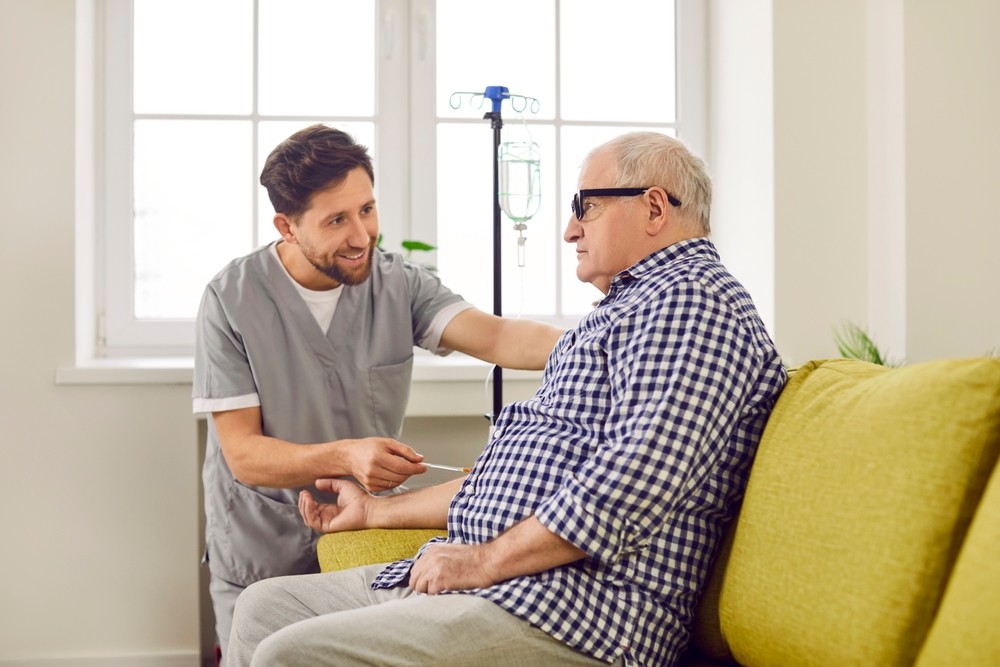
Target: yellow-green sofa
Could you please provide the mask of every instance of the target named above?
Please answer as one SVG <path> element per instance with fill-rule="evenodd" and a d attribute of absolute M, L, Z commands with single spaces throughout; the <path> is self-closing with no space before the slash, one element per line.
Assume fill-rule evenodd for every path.
<path fill-rule="evenodd" d="M 717 561 L 696 616 L 692 644 L 684 665 L 827 666 L 1000 667 L 1000 472 L 995 471 L 1000 447 L 1000 359 L 980 358 L 933 361 L 891 369 L 846 359 L 811 362 L 793 371 L 764 432 L 742 506 Z M 323 571 L 410 556 L 434 531 L 361 531 L 323 536 L 317 552 Z"/>

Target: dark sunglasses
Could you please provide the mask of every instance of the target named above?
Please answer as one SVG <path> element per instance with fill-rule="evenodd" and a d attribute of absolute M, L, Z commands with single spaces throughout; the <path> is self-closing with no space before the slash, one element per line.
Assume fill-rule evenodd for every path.
<path fill-rule="evenodd" d="M 571 203 L 572 209 L 578 220 L 583 220 L 584 215 L 583 202 L 586 197 L 594 197 L 629 196 L 636 196 L 646 193 L 652 186 L 641 188 L 617 188 L 583 189 L 574 195 Z M 670 204 L 676 207 L 681 207 L 681 201 L 668 192 L 667 197 Z"/>

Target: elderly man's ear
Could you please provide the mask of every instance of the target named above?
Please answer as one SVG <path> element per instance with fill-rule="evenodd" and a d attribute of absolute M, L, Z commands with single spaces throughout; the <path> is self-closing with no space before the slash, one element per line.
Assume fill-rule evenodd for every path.
<path fill-rule="evenodd" d="M 649 235 L 654 236 L 660 233 L 669 220 L 670 205 L 665 191 L 657 187 L 652 187 L 645 194 L 648 208 L 646 228 Z"/>

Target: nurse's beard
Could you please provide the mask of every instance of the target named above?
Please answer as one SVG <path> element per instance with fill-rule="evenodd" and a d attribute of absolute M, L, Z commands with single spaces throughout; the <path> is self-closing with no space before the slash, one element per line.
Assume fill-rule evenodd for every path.
<path fill-rule="evenodd" d="M 321 263 L 317 260 L 307 256 L 308 261 L 318 270 L 330 278 L 341 284 L 352 285 L 357 285 L 362 283 L 368 279 L 370 275 L 377 239 L 372 239 L 368 249 L 367 261 L 363 266 L 350 273 L 341 270 L 336 261 L 328 263 Z"/>

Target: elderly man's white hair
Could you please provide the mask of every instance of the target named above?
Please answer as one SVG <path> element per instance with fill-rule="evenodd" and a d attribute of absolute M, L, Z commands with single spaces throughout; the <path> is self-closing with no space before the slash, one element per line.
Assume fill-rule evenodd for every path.
<path fill-rule="evenodd" d="M 642 131 L 624 134 L 597 147 L 590 152 L 588 159 L 596 153 L 608 151 L 612 154 L 615 167 L 614 182 L 615 187 L 636 187 L 659 186 L 681 202 L 680 211 L 683 219 L 694 226 L 701 235 L 707 236 L 710 232 L 710 216 L 712 192 L 712 184 L 704 161 L 695 155 L 678 139 L 658 132 Z"/>

